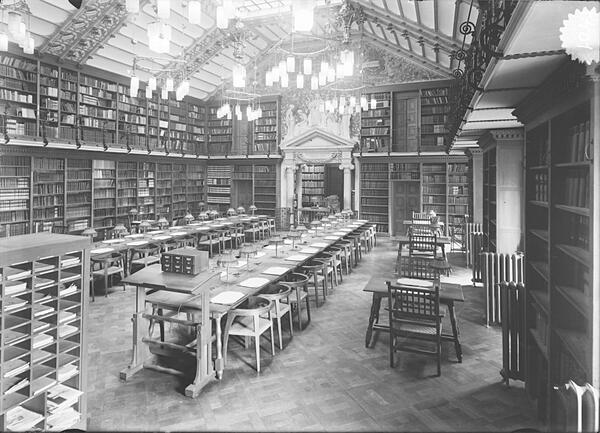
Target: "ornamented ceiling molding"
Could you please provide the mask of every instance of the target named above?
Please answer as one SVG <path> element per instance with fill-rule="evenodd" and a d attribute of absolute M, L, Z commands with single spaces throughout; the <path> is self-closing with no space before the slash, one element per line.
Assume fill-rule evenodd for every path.
<path fill-rule="evenodd" d="M 128 17 L 124 2 L 109 0 L 88 0 L 82 4 L 81 8 L 64 24 L 57 30 L 39 50 L 43 54 L 52 54 L 63 60 L 67 59 L 79 63 L 83 63 L 112 35 L 118 31 Z M 142 0 L 140 5 L 141 9 L 150 0 Z"/>

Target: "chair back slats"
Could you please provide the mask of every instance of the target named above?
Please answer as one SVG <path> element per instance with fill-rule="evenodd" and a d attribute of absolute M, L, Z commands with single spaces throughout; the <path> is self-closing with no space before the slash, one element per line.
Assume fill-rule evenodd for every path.
<path fill-rule="evenodd" d="M 439 320 L 439 287 L 435 286 L 434 290 L 411 288 L 392 284 L 387 282 L 388 286 L 389 300 L 389 308 L 392 313 L 390 317 L 394 320 L 405 321 L 428 321 L 435 322 Z"/>
<path fill-rule="evenodd" d="M 418 234 L 411 233 L 409 236 L 409 253 L 411 256 L 415 254 L 421 255 L 425 255 L 435 257 L 437 248 L 437 239 L 436 235 Z"/>
<path fill-rule="evenodd" d="M 436 276 L 435 271 L 430 265 L 434 259 L 429 257 L 407 256 L 400 256 L 400 264 L 398 268 L 398 274 L 403 277 L 421 279 L 430 280 L 434 280 Z"/>

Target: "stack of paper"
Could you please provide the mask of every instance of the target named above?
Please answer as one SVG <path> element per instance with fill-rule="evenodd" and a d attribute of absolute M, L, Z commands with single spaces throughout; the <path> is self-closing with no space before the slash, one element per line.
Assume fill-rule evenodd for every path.
<path fill-rule="evenodd" d="M 58 334 L 60 338 L 66 337 L 78 331 L 78 328 L 74 326 L 65 324 L 60 324 L 58 330 Z"/>
<path fill-rule="evenodd" d="M 76 389 L 67 386 L 63 384 L 58 384 L 49 389 L 47 397 L 47 406 L 50 413 L 53 414 L 66 409 L 78 402 L 79 398 L 83 393 Z"/>
<path fill-rule="evenodd" d="M 22 339 L 28 335 L 14 330 L 12 329 L 5 329 L 3 332 L 3 336 L 5 340 L 5 345 L 10 345 L 10 344 Z"/>
<path fill-rule="evenodd" d="M 34 320 L 33 323 L 33 332 L 36 333 L 41 332 L 51 327 L 49 323 L 36 320 Z"/>
<path fill-rule="evenodd" d="M 50 314 L 55 311 L 53 307 L 49 305 L 36 303 L 37 304 L 33 304 L 33 307 L 34 317 L 41 317 Z"/>
<path fill-rule="evenodd" d="M 310 247 L 319 248 L 325 248 L 329 246 L 329 244 L 321 242 L 318 242 L 311 244 Z"/>
<path fill-rule="evenodd" d="M 4 387 L 7 388 L 5 393 L 10 394 L 15 392 L 23 388 L 29 384 L 29 379 L 26 377 L 22 378 L 15 376 L 16 377 L 5 378 L 3 379 Z"/>
<path fill-rule="evenodd" d="M 93 254 L 103 254 L 115 251 L 113 248 L 103 247 L 105 248 L 99 248 L 90 250 L 90 253 Z"/>
<path fill-rule="evenodd" d="M 36 272 L 43 272 L 54 269 L 55 267 L 54 265 L 42 262 L 35 262 L 34 264 L 34 268 Z"/>
<path fill-rule="evenodd" d="M 68 379 L 78 374 L 78 367 L 73 364 L 69 364 L 59 368 L 57 374 L 57 378 L 59 382 L 63 382 Z"/>
<path fill-rule="evenodd" d="M 147 234 L 151 234 L 152 235 L 156 234 L 160 234 L 164 232 L 163 230 L 154 230 L 152 231 L 148 231 Z"/>
<path fill-rule="evenodd" d="M 24 270 L 19 268 L 9 267 L 5 267 L 4 270 L 4 276 L 5 274 L 7 280 L 12 281 L 19 280 L 19 279 L 27 277 L 31 275 L 31 270 Z"/>
<path fill-rule="evenodd" d="M 34 426 L 44 419 L 43 415 L 24 408 L 20 406 L 16 406 L 6 412 L 6 429 L 14 431 L 25 431 L 32 430 Z"/>
<path fill-rule="evenodd" d="M 108 245 L 121 243 L 125 241 L 124 239 L 110 239 L 102 241 L 103 244 L 107 244 Z"/>
<path fill-rule="evenodd" d="M 68 311 L 60 310 L 58 316 L 58 322 L 61 323 L 69 321 L 76 318 L 77 317 L 75 313 Z"/>
<path fill-rule="evenodd" d="M 243 293 L 235 291 L 224 291 L 210 299 L 210 302 L 213 303 L 228 305 L 236 302 L 241 299 L 244 295 Z"/>
<path fill-rule="evenodd" d="M 63 283 L 76 280 L 81 278 L 81 275 L 77 273 L 73 273 L 65 271 L 61 272 L 61 277 L 60 282 Z"/>
<path fill-rule="evenodd" d="M 3 301 L 5 311 L 8 312 L 16 310 L 26 305 L 27 305 L 28 302 L 18 297 L 15 297 L 7 296 Z"/>
<path fill-rule="evenodd" d="M 141 234 L 135 234 L 125 235 L 124 237 L 129 239 L 133 239 L 140 238 L 144 237 L 146 235 L 139 233 Z"/>
<path fill-rule="evenodd" d="M 71 407 L 66 408 L 55 412 L 50 415 L 47 419 L 48 426 L 50 431 L 60 431 L 67 430 L 79 421 L 81 416 L 75 409 Z"/>
<path fill-rule="evenodd" d="M 270 267 L 261 272 L 263 273 L 261 274 L 274 275 L 278 276 L 284 274 L 290 270 L 290 268 L 284 267 Z"/>
<path fill-rule="evenodd" d="M 80 258 L 75 256 L 64 256 L 61 261 L 61 267 L 66 267 L 74 265 L 80 263 Z"/>
<path fill-rule="evenodd" d="M 423 288 L 429 288 L 433 287 L 433 281 L 410 278 L 400 278 L 395 282 L 399 285 L 412 287 Z"/>
<path fill-rule="evenodd" d="M 269 280 L 265 278 L 257 277 L 253 277 L 245 280 L 239 283 L 240 286 L 244 287 L 253 288 L 257 288 L 269 283 Z"/>
<path fill-rule="evenodd" d="M 4 285 L 5 295 L 15 295 L 20 294 L 26 291 L 27 287 L 27 286 L 26 282 L 13 282 L 7 281 Z"/>
<path fill-rule="evenodd" d="M 21 358 L 16 358 L 18 359 L 13 359 L 4 363 L 3 368 L 4 373 L 4 377 L 13 377 L 28 370 L 30 365 L 29 362 Z"/>
<path fill-rule="evenodd" d="M 51 296 L 42 292 L 35 292 L 32 294 L 33 298 L 33 302 L 36 303 L 44 303 L 53 299 L 52 298 Z"/>
<path fill-rule="evenodd" d="M 55 280 L 47 278 L 44 278 L 37 276 L 35 278 L 35 288 L 37 289 L 41 289 L 50 286 L 55 283 Z"/>
<path fill-rule="evenodd" d="M 50 335 L 49 335 L 42 333 L 43 334 L 38 334 L 34 336 L 33 335 L 32 346 L 34 348 L 39 348 L 47 345 L 53 342 L 54 338 Z"/>
<path fill-rule="evenodd" d="M 72 284 L 66 288 L 60 290 L 59 292 L 59 296 L 64 297 L 62 296 L 67 296 L 77 292 L 78 288 L 79 287 L 75 284 Z"/>
<path fill-rule="evenodd" d="M 148 244 L 148 241 L 141 240 L 139 241 L 134 241 L 127 243 L 127 246 L 140 246 Z"/>
<path fill-rule="evenodd" d="M 309 247 L 305 247 L 299 251 L 299 253 L 308 254 L 314 254 L 319 252 L 319 249 L 317 248 Z"/>
<path fill-rule="evenodd" d="M 54 379 L 50 378 L 46 376 L 47 377 L 42 377 L 37 379 L 32 383 L 32 387 L 34 395 L 36 395 L 42 392 L 55 385 L 58 382 Z"/>
<path fill-rule="evenodd" d="M 31 359 L 32 363 L 37 364 L 45 360 L 53 355 L 52 353 L 44 351 L 44 350 L 38 348 L 33 350 L 31 355 Z"/>
<path fill-rule="evenodd" d="M 303 261 L 309 258 L 309 257 L 305 255 L 301 255 L 297 254 L 298 255 L 292 255 L 285 258 L 285 260 L 292 261 Z"/>
<path fill-rule="evenodd" d="M 325 238 L 323 239 L 330 240 L 335 240 L 339 239 L 339 236 L 325 236 Z"/>

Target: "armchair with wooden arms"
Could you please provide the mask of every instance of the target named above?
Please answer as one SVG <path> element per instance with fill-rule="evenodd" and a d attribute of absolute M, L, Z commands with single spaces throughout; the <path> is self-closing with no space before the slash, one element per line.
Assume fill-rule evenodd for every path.
<path fill-rule="evenodd" d="M 441 375 L 442 314 L 440 314 L 439 291 L 439 286 L 434 286 L 433 290 L 399 285 L 387 281 L 388 295 L 388 307 L 390 331 L 389 347 L 390 351 L 390 366 L 394 368 L 394 354 L 398 351 L 402 351 L 431 356 L 435 357 L 437 362 L 437 376 Z M 431 349 L 409 344 L 412 340 L 432 342 L 434 347 Z"/>
<path fill-rule="evenodd" d="M 122 280 L 124 277 L 124 265 L 125 261 L 124 254 L 115 252 L 107 255 L 103 255 L 95 257 L 91 257 L 91 264 L 90 268 L 91 274 L 91 282 L 92 300 L 95 301 L 95 279 L 103 279 L 104 283 L 105 297 L 107 297 L 108 291 L 109 283 L 114 275 L 120 275 Z M 125 290 L 125 285 L 123 285 L 123 290 Z"/>

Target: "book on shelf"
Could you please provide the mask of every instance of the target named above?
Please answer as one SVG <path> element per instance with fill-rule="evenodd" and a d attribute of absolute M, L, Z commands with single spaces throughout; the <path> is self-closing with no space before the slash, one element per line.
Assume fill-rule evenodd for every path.
<path fill-rule="evenodd" d="M 18 375 L 30 369 L 30 363 L 22 358 L 18 358 L 7 361 L 4 361 L 3 368 L 4 373 L 3 377 L 7 378 L 8 377 L 13 377 Z"/>
<path fill-rule="evenodd" d="M 56 281 L 52 279 L 48 278 L 45 278 L 37 276 L 35 278 L 35 287 L 36 289 L 40 289 L 48 287 L 56 283 Z"/>
<path fill-rule="evenodd" d="M 32 430 L 34 426 L 44 419 L 43 415 L 20 406 L 16 406 L 10 409 L 6 412 L 6 419 L 5 421 L 7 429 L 13 431 L 25 431 Z"/>

